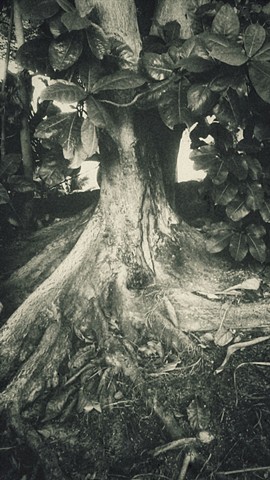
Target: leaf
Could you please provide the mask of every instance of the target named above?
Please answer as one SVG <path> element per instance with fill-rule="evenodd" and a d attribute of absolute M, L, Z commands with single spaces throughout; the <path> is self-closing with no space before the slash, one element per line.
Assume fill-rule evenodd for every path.
<path fill-rule="evenodd" d="M 56 82 L 49 86 L 41 92 L 40 97 L 41 101 L 47 100 L 51 100 L 69 104 L 78 102 L 86 98 L 86 93 L 83 88 L 71 82 L 66 81 L 62 80 Z"/>
<path fill-rule="evenodd" d="M 216 66 L 213 62 L 214 61 L 204 59 L 194 55 L 191 56 L 187 58 L 184 58 L 178 61 L 177 66 L 178 67 L 185 69 L 189 72 L 194 73 L 198 73 L 211 70 Z"/>
<path fill-rule="evenodd" d="M 24 193 L 28 192 L 32 192 L 35 190 L 35 186 L 34 182 L 28 179 L 21 175 L 11 175 L 8 180 L 9 183 L 13 191 Z"/>
<path fill-rule="evenodd" d="M 93 54 L 97 59 L 102 60 L 109 52 L 109 40 L 103 29 L 98 25 L 92 22 L 90 22 L 90 24 L 89 29 L 88 27 L 86 31 L 87 41 L 89 46 Z"/>
<path fill-rule="evenodd" d="M 228 182 L 228 183 L 220 185 L 215 187 L 213 191 L 213 199 L 216 205 L 224 205 L 224 206 L 231 202 L 235 197 L 238 191 L 238 186 Z"/>
<path fill-rule="evenodd" d="M 229 4 L 224 4 L 219 10 L 215 16 L 212 25 L 212 32 L 216 34 L 221 34 L 225 36 L 230 39 L 235 39 L 239 35 L 240 27 L 240 23 L 237 15 L 234 10 Z"/>
<path fill-rule="evenodd" d="M 84 17 L 89 14 L 95 5 L 95 1 L 93 0 L 75 0 L 75 5 L 81 17 Z"/>
<path fill-rule="evenodd" d="M 190 111 L 187 107 L 187 100 L 186 93 L 187 87 L 181 79 L 180 82 L 172 88 L 168 89 L 165 93 L 164 92 L 158 102 L 158 108 L 161 118 L 167 127 L 173 129 L 175 125 L 180 124 L 185 124 L 189 127 L 194 124 L 194 119 Z"/>
<path fill-rule="evenodd" d="M 270 42 L 268 39 L 256 54 L 254 55 L 253 60 L 259 61 L 266 62 L 270 60 Z"/>
<path fill-rule="evenodd" d="M 249 76 L 252 84 L 257 93 L 265 102 L 270 103 L 270 91 L 269 87 L 270 77 L 270 65 L 268 62 L 256 61 L 252 60 L 248 67 Z"/>
<path fill-rule="evenodd" d="M 247 226 L 246 231 L 250 234 L 256 237 L 256 238 L 260 238 L 266 235 L 266 230 L 264 226 L 260 224 L 251 224 Z"/>
<path fill-rule="evenodd" d="M 74 32 L 67 35 L 62 36 L 58 39 L 53 40 L 50 45 L 49 50 L 49 57 L 50 63 L 54 70 L 58 70 L 60 71 L 65 70 L 74 64 L 79 58 L 82 52 L 83 46 L 81 36 L 76 33 L 78 32 Z"/>
<path fill-rule="evenodd" d="M 266 246 L 264 240 L 261 238 L 259 238 L 252 234 L 248 233 L 247 234 L 247 238 L 249 249 L 250 254 L 258 261 L 262 264 L 266 259 Z"/>
<path fill-rule="evenodd" d="M 4 186 L 0 183 L 0 205 L 9 203 L 10 199 L 7 191 Z"/>
<path fill-rule="evenodd" d="M 58 3 L 54 0 L 20 0 L 20 9 L 22 13 L 23 18 L 31 20 L 43 20 L 53 16 L 58 12 L 59 8 Z"/>
<path fill-rule="evenodd" d="M 214 342 L 216 346 L 218 346 L 222 347 L 228 345 L 234 338 L 234 337 L 233 333 L 229 330 L 223 327 L 222 327 L 218 329 L 214 336 Z"/>
<path fill-rule="evenodd" d="M 54 38 L 58 38 L 61 35 L 66 32 L 66 28 L 62 22 L 61 18 L 62 14 L 60 13 L 56 15 L 49 19 L 48 23 L 50 31 Z"/>
<path fill-rule="evenodd" d="M 174 40 L 178 40 L 180 37 L 180 24 L 176 21 L 175 20 L 173 21 L 167 22 L 163 28 L 163 35 L 165 42 L 171 44 Z"/>
<path fill-rule="evenodd" d="M 264 194 L 263 189 L 261 184 L 257 182 L 252 182 L 254 183 L 247 182 L 246 185 L 247 191 L 246 204 L 249 209 L 253 211 L 259 210 L 263 205 L 264 198 Z"/>
<path fill-rule="evenodd" d="M 84 150 L 87 154 L 88 157 L 90 157 L 95 153 L 97 152 L 98 148 L 98 142 L 96 133 L 96 129 L 95 125 L 91 122 L 90 118 L 86 117 L 83 121 L 81 128 L 81 142 Z"/>
<path fill-rule="evenodd" d="M 260 288 L 261 282 L 261 280 L 255 277 L 254 277 L 247 279 L 242 282 L 239 284 L 234 285 L 224 290 L 223 293 L 227 293 L 231 291 L 237 290 L 241 290 L 256 291 Z"/>
<path fill-rule="evenodd" d="M 112 36 L 114 37 L 109 37 L 110 50 L 109 55 L 110 59 L 113 59 L 116 65 L 121 69 L 131 69 L 136 64 L 137 60 L 132 49 L 120 36 L 118 37 Z"/>
<path fill-rule="evenodd" d="M 250 212 L 245 203 L 245 200 L 239 195 L 237 195 L 231 203 L 227 205 L 226 209 L 226 213 L 228 217 L 232 220 L 236 222 L 240 220 L 249 214 Z"/>
<path fill-rule="evenodd" d="M 147 73 L 152 79 L 160 81 L 165 79 L 171 77 L 174 67 L 172 60 L 168 54 L 145 53 L 143 57 L 143 65 Z"/>
<path fill-rule="evenodd" d="M 207 407 L 203 400 L 198 396 L 195 396 L 197 397 L 193 400 L 191 402 L 187 408 L 187 414 L 190 425 L 193 430 L 197 431 L 206 430 L 209 426 L 211 418 L 209 409 Z"/>
<path fill-rule="evenodd" d="M 227 164 L 223 159 L 219 158 L 217 162 L 214 163 L 208 171 L 208 173 L 211 178 L 214 185 L 223 185 L 227 178 L 229 173 L 228 169 Z"/>
<path fill-rule="evenodd" d="M 214 161 L 215 163 L 219 157 L 218 152 L 214 146 L 212 145 L 204 145 L 195 150 L 192 151 L 189 158 L 193 161 L 194 161 L 194 168 L 195 170 L 199 170 L 203 169 L 207 171 L 208 169 L 212 167 Z"/>
<path fill-rule="evenodd" d="M 79 146 L 81 141 L 80 132 L 83 119 L 77 115 L 77 113 L 63 113 L 48 118 L 42 121 L 37 128 L 35 133 L 35 137 L 41 138 L 47 140 L 51 140 L 60 144 L 63 148 L 65 152 L 66 158 L 70 159 L 76 150 Z"/>
<path fill-rule="evenodd" d="M 213 106 L 217 102 L 217 97 L 215 93 L 211 91 L 208 84 L 193 84 L 189 89 L 187 93 L 188 105 L 192 112 L 197 114 L 202 115 L 206 114 Z"/>
<path fill-rule="evenodd" d="M 178 59 L 183 58 L 188 58 L 192 56 L 200 57 L 202 59 L 209 60 L 209 54 L 205 47 L 203 40 L 198 36 L 192 36 L 192 37 L 186 40 L 182 46 L 178 50 Z"/>
<path fill-rule="evenodd" d="M 90 120 L 96 127 L 104 129 L 106 128 L 109 129 L 112 127 L 113 123 L 112 119 L 110 115 L 107 111 L 106 109 L 101 102 L 100 102 L 94 97 L 90 95 L 91 96 L 88 96 L 86 104 L 87 104 L 87 112 Z"/>
<path fill-rule="evenodd" d="M 67 12 L 63 14 L 62 13 L 61 20 L 62 22 L 69 32 L 71 31 L 80 30 L 88 28 L 91 24 L 92 22 L 85 17 L 83 18 L 79 15 L 78 11 L 74 10 L 76 11 Z"/>
<path fill-rule="evenodd" d="M 262 218 L 266 223 L 270 223 L 270 200 L 263 200 L 262 205 L 260 208 L 260 214 Z"/>
<path fill-rule="evenodd" d="M 244 180 L 247 178 L 248 172 L 248 165 L 246 161 L 245 157 L 239 155 L 233 154 L 228 159 L 228 167 L 230 172 L 239 180 Z"/>
<path fill-rule="evenodd" d="M 264 28 L 260 25 L 258 24 L 252 24 L 247 27 L 244 34 L 244 45 L 246 53 L 248 57 L 253 57 L 260 49 L 263 45 L 266 38 L 266 32 Z"/>
<path fill-rule="evenodd" d="M 254 158 L 247 155 L 246 154 L 245 159 L 248 165 L 248 171 L 250 176 L 252 180 L 256 181 L 257 180 L 261 177 L 262 173 L 262 167 L 260 162 L 255 158 Z"/>
<path fill-rule="evenodd" d="M 45 153 L 42 157 L 41 167 L 39 167 L 38 174 L 48 187 L 52 187 L 57 185 L 64 181 L 67 175 L 68 167 L 66 162 L 63 157 L 62 151 L 59 153 L 62 154 L 58 157 L 56 157 L 55 152 L 49 152 L 51 151 Z"/>
<path fill-rule="evenodd" d="M 232 235 L 232 231 L 229 225 L 224 222 L 221 222 L 220 224 L 211 231 L 211 236 L 210 238 L 206 240 L 206 248 L 209 253 L 218 253 L 225 249 L 229 244 L 230 243 L 230 239 Z"/>
<path fill-rule="evenodd" d="M 232 257 L 237 261 L 242 261 L 246 256 L 248 252 L 248 248 L 247 239 L 246 235 L 242 232 L 236 232 L 234 233 L 233 233 L 230 241 L 229 250 Z"/>
<path fill-rule="evenodd" d="M 71 4 L 70 0 L 56 0 L 58 4 L 61 8 L 63 10 L 66 12 L 74 12 L 75 10 L 74 6 Z"/>
<path fill-rule="evenodd" d="M 234 66 L 241 66 L 247 62 L 248 58 L 245 54 L 240 47 L 229 41 L 225 37 L 220 35 L 210 34 L 205 34 L 203 38 L 211 56 L 216 59 L 226 64 Z"/>
<path fill-rule="evenodd" d="M 11 175 L 17 172 L 17 171 L 22 160 L 22 158 L 21 154 L 9 153 L 11 154 L 7 154 L 1 159 L 0 166 L 0 176 L 7 175 Z"/>
<path fill-rule="evenodd" d="M 48 39 L 36 38 L 25 42 L 18 50 L 16 54 L 16 62 L 23 68 L 31 71 L 35 73 L 37 72 L 43 74 L 49 74 L 52 70 L 49 64 L 48 59 L 48 52 L 50 43 Z"/>
<path fill-rule="evenodd" d="M 128 71 L 119 71 L 112 74 L 103 77 L 95 83 L 92 89 L 92 93 L 97 93 L 101 91 L 108 90 L 120 90 L 133 89 L 138 87 L 142 85 L 146 82 L 146 79 L 140 75 L 134 72 Z"/>

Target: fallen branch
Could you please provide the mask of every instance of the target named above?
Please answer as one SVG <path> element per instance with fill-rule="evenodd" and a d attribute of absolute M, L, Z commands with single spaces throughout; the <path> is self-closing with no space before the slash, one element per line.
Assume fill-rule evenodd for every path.
<path fill-rule="evenodd" d="M 265 466 L 267 467 L 257 467 L 251 468 L 241 469 L 230 471 L 220 471 L 216 472 L 217 474 L 227 476 L 240 473 L 256 472 L 261 471 L 270 471 L 270 466 Z"/>
<path fill-rule="evenodd" d="M 234 353 L 238 350 L 255 345 L 259 343 L 261 343 L 270 339 L 270 335 L 262 337 L 258 337 L 249 341 L 241 342 L 231 345 L 228 347 L 226 356 L 220 367 L 215 370 L 216 375 L 217 374 L 221 373 L 224 369 L 229 360 L 233 353 Z"/>
<path fill-rule="evenodd" d="M 156 447 L 153 452 L 153 456 L 155 457 L 170 450 L 177 449 L 177 448 L 189 445 L 193 445 L 194 444 L 198 441 L 196 437 L 186 437 L 188 438 L 183 438 L 176 440 L 173 441 L 159 447 Z"/>

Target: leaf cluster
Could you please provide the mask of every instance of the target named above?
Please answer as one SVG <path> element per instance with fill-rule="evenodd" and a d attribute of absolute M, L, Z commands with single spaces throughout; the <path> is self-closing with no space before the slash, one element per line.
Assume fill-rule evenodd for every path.
<path fill-rule="evenodd" d="M 191 30 L 194 34 L 187 40 L 181 38 L 181 26 L 175 21 L 157 27 L 158 35 L 144 38 L 140 59 L 136 58 L 130 46 L 119 35 L 107 35 L 99 23 L 91 0 L 21 0 L 20 5 L 25 19 L 39 26 L 39 36 L 25 43 L 17 52 L 17 60 L 24 69 L 49 75 L 54 81 L 42 92 L 40 101 L 60 101 L 74 106 L 74 112 L 49 115 L 38 125 L 35 134 L 46 145 L 57 145 L 62 151 L 58 165 L 51 154 L 45 155 L 42 161 L 40 172 L 46 182 L 50 182 L 50 171 L 65 163 L 71 170 L 80 167 L 82 161 L 92 156 L 98 149 L 99 132 L 105 130 L 114 137 L 113 108 L 125 108 L 135 106 L 140 109 L 157 109 L 164 124 L 172 131 L 176 125 L 197 126 L 192 132 L 192 158 L 196 168 L 203 168 L 208 174 L 211 200 L 224 211 L 224 222 L 214 229 L 208 243 L 209 252 L 217 252 L 228 247 L 233 257 L 240 262 L 249 253 L 262 263 L 266 258 L 265 234 L 270 222 L 269 168 L 267 162 L 270 137 L 269 90 L 270 66 L 270 2 L 208 1 L 194 2 Z M 125 104 L 117 103 L 114 98 L 122 98 L 112 93 L 125 91 Z"/>

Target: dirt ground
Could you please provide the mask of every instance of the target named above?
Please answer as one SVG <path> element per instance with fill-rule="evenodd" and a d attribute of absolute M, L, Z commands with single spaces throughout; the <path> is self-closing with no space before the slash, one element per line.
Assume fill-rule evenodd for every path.
<path fill-rule="evenodd" d="M 227 324 L 227 318 L 232 302 L 237 302 L 241 310 L 241 304 L 249 303 L 255 307 L 262 302 L 267 304 L 270 290 L 268 283 L 270 276 L 268 267 L 256 267 L 253 263 L 250 269 L 250 278 L 254 283 L 254 289 L 236 288 L 237 294 L 224 295 L 212 301 L 218 302 L 220 314 L 209 328 L 188 333 L 194 344 L 194 351 L 176 352 L 154 338 L 142 338 L 138 350 L 138 362 L 148 380 L 146 392 L 119 376 L 110 402 L 101 409 L 99 402 L 93 395 L 93 405 L 81 414 L 78 409 L 65 418 L 56 418 L 59 435 L 54 439 L 44 423 L 38 432 L 55 446 L 61 456 L 67 478 L 79 480 L 101 479 L 122 480 L 193 480 L 220 479 L 245 480 L 270 478 L 270 325 L 262 317 L 252 325 L 245 325 L 245 319 Z M 55 218 L 46 226 L 42 226 L 35 232 L 27 233 L 9 232 L 8 242 L 2 235 L 0 277 L 2 286 L 3 320 L 30 293 L 31 283 L 21 285 L 21 291 L 12 292 L 12 279 L 21 274 L 24 265 L 49 246 L 55 245 L 50 249 L 60 262 L 75 241 L 83 227 L 84 213 L 75 217 Z M 38 460 L 19 439 L 14 437 L 2 418 L 0 425 L 0 480 L 43 480 Z M 89 445 L 89 430 L 91 431 L 92 449 L 81 449 L 85 438 Z M 78 429 L 80 449 L 73 442 L 74 430 Z M 145 399 L 150 396 L 155 397 L 157 406 L 149 406 Z M 35 425 L 37 413 L 33 411 L 31 420 Z M 67 233 L 73 232 L 66 243 Z"/>

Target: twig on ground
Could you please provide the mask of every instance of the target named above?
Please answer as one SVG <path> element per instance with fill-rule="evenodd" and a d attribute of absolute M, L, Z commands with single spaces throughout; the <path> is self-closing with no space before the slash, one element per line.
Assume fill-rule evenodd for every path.
<path fill-rule="evenodd" d="M 231 345 L 228 347 L 226 356 L 220 367 L 215 370 L 216 375 L 217 374 L 221 373 L 224 369 L 230 358 L 232 354 L 236 352 L 237 350 L 252 346 L 270 339 L 270 335 L 262 337 L 258 337 L 249 341 L 241 342 Z"/>
<path fill-rule="evenodd" d="M 262 362 L 257 361 L 253 362 L 244 362 L 240 364 L 235 368 L 234 375 L 234 379 L 235 397 L 236 397 L 235 404 L 237 407 L 239 399 L 238 395 L 236 375 L 238 370 L 244 366 L 250 365 L 265 366 L 270 366 L 270 362 Z"/>
<path fill-rule="evenodd" d="M 191 450 L 192 451 L 187 452 L 184 458 L 181 470 L 179 475 L 178 480 L 185 480 L 188 468 L 191 462 L 196 458 L 196 454 L 195 452 Z"/>
<path fill-rule="evenodd" d="M 227 476 L 240 473 L 256 472 L 263 471 L 270 471 L 270 466 L 266 466 L 264 467 L 257 467 L 241 469 L 229 471 L 218 471 L 216 472 L 217 474 Z"/>
<path fill-rule="evenodd" d="M 161 446 L 160 447 L 156 447 L 153 452 L 153 456 L 155 457 L 170 450 L 176 449 L 182 447 L 189 445 L 195 444 L 198 441 L 196 437 L 189 437 L 185 438 L 182 438 L 171 442 Z"/>

